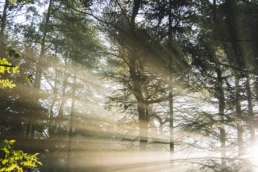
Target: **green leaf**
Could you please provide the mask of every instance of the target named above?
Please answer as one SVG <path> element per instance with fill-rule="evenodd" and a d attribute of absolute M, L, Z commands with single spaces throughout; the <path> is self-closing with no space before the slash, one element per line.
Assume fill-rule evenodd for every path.
<path fill-rule="evenodd" d="M 4 159 L 2 162 L 3 166 L 4 165 L 9 161 L 6 159 Z"/>
<path fill-rule="evenodd" d="M 15 164 L 11 164 L 7 169 L 6 167 L 6 171 L 12 171 L 18 166 Z"/>
<path fill-rule="evenodd" d="M 0 172 L 5 172 L 6 170 L 6 168 L 4 167 L 0 169 Z"/>
<path fill-rule="evenodd" d="M 13 144 L 17 141 L 14 140 L 10 140 L 9 143 Z"/>

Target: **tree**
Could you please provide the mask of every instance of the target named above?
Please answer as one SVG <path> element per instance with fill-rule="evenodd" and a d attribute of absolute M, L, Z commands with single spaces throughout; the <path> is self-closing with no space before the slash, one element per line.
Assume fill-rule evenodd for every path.
<path fill-rule="evenodd" d="M 123 165 L 125 161 L 135 168 L 140 167 L 137 163 L 146 162 L 151 158 L 160 161 L 174 170 L 181 169 L 181 165 L 190 170 L 196 168 L 200 171 L 238 171 L 249 167 L 249 152 L 255 141 L 255 117 L 257 106 L 257 51 L 257 4 L 253 1 L 198 0 L 194 1 L 183 0 L 179 1 L 165 0 L 149 1 L 145 0 L 123 1 L 114 0 L 96 1 L 69 0 L 31 1 L 27 3 L 23 0 L 14 2 L 5 0 L 1 5 L 2 13 L 0 27 L 4 45 L 0 62 L 1 79 L 12 79 L 17 86 L 11 89 L 2 89 L 0 99 L 0 134 L 3 139 L 16 139 L 18 149 L 33 153 L 40 152 L 44 167 L 39 167 L 41 171 L 111 171 L 115 168 L 131 168 Z M 12 63 L 20 67 L 20 74 L 14 76 Z M 122 160 L 115 163 L 109 161 L 110 157 Z M 15 59 L 22 53 L 24 57 L 17 63 Z M 131 155 L 127 159 L 122 155 L 126 151 Z M 144 165 L 144 171 L 156 164 Z M 21 24 L 19 16 L 27 20 Z M 13 58 L 7 58 L 6 49 Z M 162 158 L 151 151 L 158 151 Z M 168 164 L 169 150 L 171 159 Z M 26 75 L 30 81 L 25 80 Z"/>

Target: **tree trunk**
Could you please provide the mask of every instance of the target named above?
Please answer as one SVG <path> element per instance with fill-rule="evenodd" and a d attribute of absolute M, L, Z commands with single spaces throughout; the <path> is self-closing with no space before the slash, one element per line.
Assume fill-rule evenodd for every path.
<path fill-rule="evenodd" d="M 62 91 L 62 95 L 61 102 L 58 114 L 58 119 L 60 120 L 59 122 L 61 125 L 61 123 L 63 119 L 63 108 L 65 103 L 67 99 L 66 90 L 67 85 L 67 81 L 68 77 L 66 71 L 64 71 L 64 75 L 63 76 L 64 78 L 62 82 L 63 84 Z M 63 59 L 65 60 L 64 70 L 66 70 L 67 66 L 67 59 Z"/>
<path fill-rule="evenodd" d="M 31 119 L 29 119 L 26 126 L 26 133 L 25 133 L 27 138 L 31 137 L 30 136 L 31 126 L 32 124 Z M 30 114 L 30 116 L 31 116 L 31 115 Z"/>
<path fill-rule="evenodd" d="M 139 120 L 139 128 L 140 146 L 140 150 L 142 151 L 146 151 L 147 149 L 147 129 L 148 127 L 146 113 L 146 103 L 144 100 L 143 94 L 142 93 L 141 86 L 140 77 L 136 70 L 136 61 L 137 55 L 135 52 L 137 51 L 136 48 L 133 48 L 134 51 L 131 51 L 130 62 L 129 68 L 130 72 L 130 75 L 132 79 L 133 87 L 133 93 L 136 98 L 137 102 L 137 109 Z"/>
<path fill-rule="evenodd" d="M 5 3 L 2 15 L 1 25 L 0 36 L 2 42 L 4 40 L 2 40 L 4 36 L 4 32 L 6 27 L 7 13 L 7 9 L 9 5 L 9 0 L 5 0 Z"/>
<path fill-rule="evenodd" d="M 241 102 L 240 96 L 239 83 L 240 78 L 239 78 L 238 74 L 236 74 L 235 79 L 236 95 L 235 94 L 236 98 L 236 110 L 237 124 L 238 142 L 238 152 L 239 156 L 243 155 L 243 126 L 241 117 L 242 115 L 241 106 L 240 102 Z"/>
<path fill-rule="evenodd" d="M 255 139 L 256 141 L 255 135 L 254 120 L 254 114 L 253 109 L 252 96 L 250 84 L 250 74 L 247 74 L 247 91 L 248 107 L 248 113 L 250 118 L 248 119 L 250 119 L 249 122 L 249 128 L 251 136 L 251 148 L 254 148 L 255 144 Z"/>
<path fill-rule="evenodd" d="M 45 42 L 47 30 L 48 23 L 49 21 L 51 8 L 52 2 L 54 0 L 50 0 L 47 14 L 44 28 L 43 37 L 41 43 L 41 47 L 40 54 L 36 67 L 36 71 L 34 83 L 33 85 L 34 89 L 33 100 L 34 98 L 35 107 L 37 106 L 39 99 L 37 96 L 39 92 L 40 88 L 40 85 L 42 73 L 43 67 L 42 69 L 43 63 L 43 57 L 45 53 Z M 35 128 L 35 127 L 32 120 L 33 113 L 31 111 L 30 119 L 28 120 L 30 120 L 27 126 L 27 131 L 31 131 L 30 136 L 30 137 L 34 136 Z"/>
<path fill-rule="evenodd" d="M 50 0 L 49 2 L 48 11 L 47 13 L 44 27 L 43 36 L 41 43 L 40 55 L 37 63 L 36 68 L 37 69 L 34 83 L 34 88 L 40 89 L 38 88 L 40 88 L 40 84 L 42 72 L 43 68 L 42 70 L 43 60 L 45 53 L 45 43 L 46 37 L 49 21 L 51 9 L 52 3 L 53 0 Z"/>
<path fill-rule="evenodd" d="M 140 138 L 140 151 L 145 152 L 147 149 L 147 139 L 148 139 L 147 135 L 148 127 L 148 123 L 146 115 L 146 107 L 145 103 L 143 99 L 139 99 L 141 100 L 137 100 L 137 105 L 139 117 L 139 128 L 140 132 L 139 130 Z"/>
<path fill-rule="evenodd" d="M 225 147 L 226 139 L 226 134 L 224 124 L 224 119 L 225 113 L 224 115 L 225 105 L 225 100 L 223 86 L 223 82 L 222 73 L 220 67 L 217 67 L 216 71 L 217 75 L 218 89 L 217 91 L 219 95 L 218 99 L 219 103 L 219 113 L 221 120 L 220 124 L 221 124 L 219 128 L 220 132 L 220 141 L 221 147 L 220 145 L 221 151 L 221 161 L 222 169 L 226 168 L 227 163 L 226 162 L 226 145 Z"/>
<path fill-rule="evenodd" d="M 6 57 L 6 48 L 4 38 L 4 32 L 6 27 L 7 13 L 7 9 L 9 5 L 9 0 L 5 0 L 4 8 L 3 11 L 1 19 L 1 23 L 0 38 L 0 58 L 2 58 Z"/>
<path fill-rule="evenodd" d="M 69 171 L 72 171 L 72 149 L 73 133 L 74 124 L 75 108 L 76 92 L 76 84 L 77 82 L 76 77 L 76 73 L 77 73 L 75 69 L 74 74 L 73 78 L 74 77 L 72 92 L 72 97 L 71 112 L 70 117 L 69 130 L 68 137 L 67 154 L 67 164 Z"/>
<path fill-rule="evenodd" d="M 249 58 L 251 57 L 246 55 L 247 54 L 246 48 L 247 48 L 244 43 L 238 43 L 236 40 L 246 39 L 246 34 L 245 34 L 243 25 L 240 23 L 239 16 L 240 16 L 238 12 L 239 11 L 236 0 L 229 0 L 231 1 L 226 1 L 227 9 L 226 13 L 227 15 L 227 21 L 228 27 L 229 37 L 232 41 L 232 45 L 235 57 L 237 60 L 234 65 L 240 68 L 243 67 L 248 70 L 252 65 L 253 67 L 253 60 Z M 252 96 L 250 84 L 250 74 L 247 73 L 247 86 L 246 84 L 247 89 L 248 113 L 250 118 L 249 123 L 249 128 L 251 136 L 251 145 L 254 146 L 255 142 L 255 133 L 253 121 L 254 119 L 253 107 L 252 100 Z"/>
<path fill-rule="evenodd" d="M 55 104 L 57 100 L 57 90 L 58 76 L 56 72 L 56 74 L 54 83 L 53 92 L 53 99 L 50 108 L 49 125 L 49 136 L 47 144 L 48 150 L 49 150 L 47 162 L 49 164 L 47 165 L 48 171 L 54 170 L 55 166 L 55 147 L 56 138 L 55 136 L 55 132 L 57 125 L 58 124 L 54 123 L 54 110 Z M 56 68 L 55 68 L 56 70 L 58 69 Z"/>
<path fill-rule="evenodd" d="M 139 128 L 140 146 L 140 151 L 146 151 L 147 149 L 147 129 L 148 123 L 147 125 L 146 110 L 146 103 L 145 103 L 141 89 L 141 84 L 139 80 L 140 78 L 136 71 L 136 57 L 135 59 L 136 54 L 133 53 L 133 56 L 135 57 L 131 57 L 130 62 L 130 67 L 129 65 L 130 70 L 130 74 L 132 79 L 133 87 L 133 91 L 135 98 L 136 96 L 137 104 L 137 108 L 139 120 Z"/>
<path fill-rule="evenodd" d="M 140 71 L 136 70 L 137 65 L 138 55 L 137 53 L 138 51 L 135 45 L 132 45 L 129 57 L 129 65 L 130 75 L 132 79 L 133 89 L 133 93 L 136 98 L 137 102 L 137 108 L 139 120 L 139 127 L 140 147 L 140 151 L 146 151 L 147 149 L 147 137 L 148 121 L 146 115 L 146 103 L 144 100 L 143 94 L 142 93 Z M 130 21 L 131 30 L 131 34 L 134 35 L 136 26 L 135 25 L 135 19 L 138 13 L 140 6 L 141 0 L 134 0 L 134 4 L 132 13 Z"/>
<path fill-rule="evenodd" d="M 55 82 L 54 80 L 53 94 L 53 98 L 52 102 L 50 106 L 50 110 L 49 123 L 49 136 L 50 140 L 51 138 L 54 134 L 55 128 L 56 128 L 56 124 L 54 124 L 54 111 L 53 113 L 55 105 L 55 104 L 57 100 L 57 81 L 58 77 L 56 73 Z"/>
<path fill-rule="evenodd" d="M 169 71 L 168 83 L 169 81 L 169 94 L 168 98 L 169 104 L 169 115 L 170 139 L 170 163 L 172 169 L 174 166 L 174 124 L 174 119 L 173 104 L 172 81 L 172 75 Z M 171 0 L 169 0 L 169 20 L 168 37 L 168 41 L 169 48 L 171 48 L 172 40 L 172 4 Z M 169 62 L 168 67 L 170 72 L 172 68 L 172 54 L 169 54 Z"/>
<path fill-rule="evenodd" d="M 227 165 L 226 158 L 226 134 L 225 130 L 224 121 L 225 113 L 224 115 L 225 105 L 225 98 L 224 94 L 223 83 L 222 72 L 220 66 L 216 66 L 217 82 L 217 89 L 216 91 L 218 95 L 219 106 L 219 110 L 220 120 L 221 120 L 219 129 L 220 133 L 220 143 L 221 161 L 221 171 L 224 171 Z M 212 9 L 214 26 L 213 27 L 213 36 L 216 36 L 216 32 L 218 32 L 217 25 L 217 5 L 216 0 L 213 0 L 213 4 Z M 214 58 L 213 56 L 214 61 L 218 61 L 215 56 Z M 212 53 L 215 54 L 215 52 Z"/>

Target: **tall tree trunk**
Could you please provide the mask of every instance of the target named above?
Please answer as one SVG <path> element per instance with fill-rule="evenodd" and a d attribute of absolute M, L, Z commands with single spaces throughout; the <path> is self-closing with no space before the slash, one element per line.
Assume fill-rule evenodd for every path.
<path fill-rule="evenodd" d="M 70 117 L 69 130 L 68 137 L 67 154 L 67 163 L 69 171 L 72 171 L 72 149 L 73 133 L 74 123 L 75 109 L 76 93 L 76 85 L 77 81 L 76 74 L 77 73 L 75 69 L 74 71 L 74 76 L 73 76 L 74 78 L 72 92 L 72 97 L 71 112 Z"/>
<path fill-rule="evenodd" d="M 221 158 L 222 172 L 224 168 L 226 168 L 227 163 L 226 162 L 226 134 L 225 130 L 224 121 L 225 113 L 224 115 L 225 105 L 225 99 L 223 86 L 223 82 L 222 73 L 220 67 L 217 66 L 216 72 L 217 74 L 218 89 L 217 91 L 219 95 L 218 99 L 219 103 L 219 114 L 221 119 L 221 125 L 219 129 L 220 133 L 220 141 L 221 147 L 220 145 L 221 153 Z"/>
<path fill-rule="evenodd" d="M 9 0 L 5 0 L 5 3 L 2 15 L 1 21 L 1 25 L 0 36 L 2 42 L 4 40 L 2 40 L 4 36 L 4 32 L 6 27 L 7 13 L 7 9 L 9 5 Z"/>
<path fill-rule="evenodd" d="M 147 149 L 147 126 L 148 128 L 146 113 L 146 103 L 144 100 L 144 99 L 141 88 L 140 77 L 137 73 L 136 70 L 136 54 L 133 53 L 130 59 L 130 67 L 129 65 L 130 70 L 130 74 L 132 79 L 133 87 L 133 91 L 135 98 L 136 96 L 137 104 L 137 110 L 139 118 L 139 128 L 140 146 L 140 151 L 146 151 Z M 132 52 L 134 52 L 133 50 Z"/>
<path fill-rule="evenodd" d="M 63 84 L 62 91 L 62 95 L 61 102 L 58 114 L 59 125 L 61 125 L 62 121 L 63 121 L 63 117 L 64 105 L 66 103 L 67 97 L 66 92 L 67 82 L 68 76 L 66 71 L 65 71 L 64 72 L 63 78 L 64 77 L 62 82 Z M 66 70 L 67 66 L 67 59 L 67 58 L 63 60 L 65 60 L 64 69 L 64 70 Z"/>
<path fill-rule="evenodd" d="M 40 89 L 38 88 L 40 88 L 40 84 L 42 73 L 43 68 L 42 67 L 43 64 L 42 64 L 44 60 L 45 50 L 45 45 L 46 35 L 48 31 L 48 27 L 50 16 L 51 9 L 52 3 L 53 0 L 50 0 L 49 3 L 48 9 L 45 22 L 44 26 L 43 35 L 41 43 L 40 55 L 37 63 L 36 68 L 37 69 L 34 83 L 34 88 Z"/>
<path fill-rule="evenodd" d="M 39 99 L 37 96 L 39 92 L 40 88 L 40 85 L 43 68 L 43 64 L 44 58 L 43 60 L 45 53 L 45 42 L 47 31 L 48 26 L 49 22 L 50 14 L 52 3 L 53 0 L 50 0 L 49 2 L 48 11 L 46 17 L 43 34 L 43 37 L 41 43 L 41 47 L 40 54 L 36 67 L 36 71 L 34 83 L 33 85 L 34 89 L 35 92 L 33 96 L 34 96 L 34 101 L 32 101 L 36 104 L 35 107 L 37 106 Z M 33 113 L 31 113 L 29 121 L 27 127 L 26 131 L 31 131 L 31 133 L 30 137 L 34 135 L 34 130 L 35 132 L 34 125 L 32 119 Z"/>
<path fill-rule="evenodd" d="M 224 115 L 225 105 L 225 97 L 224 93 L 223 84 L 222 72 L 220 66 L 216 66 L 217 82 L 217 88 L 216 92 L 218 93 L 219 109 L 219 113 L 221 122 L 221 124 L 219 128 L 220 134 L 220 144 L 221 160 L 221 164 L 222 170 L 223 172 L 227 165 L 226 158 L 226 135 L 224 123 L 225 113 Z M 214 26 L 213 27 L 213 36 L 216 36 L 216 32 L 218 32 L 217 27 L 217 5 L 216 0 L 213 0 L 213 4 L 212 9 Z M 218 61 L 215 56 L 214 58 L 213 56 L 214 61 Z M 215 52 L 212 53 L 215 54 Z"/>
<path fill-rule="evenodd" d="M 7 9 L 9 5 L 9 0 L 5 0 L 4 8 L 3 11 L 1 19 L 1 23 L 0 38 L 0 58 L 6 57 L 6 48 L 4 38 L 4 32 L 6 27 L 7 13 Z"/>
<path fill-rule="evenodd" d="M 30 134 L 30 132 L 31 126 L 30 128 L 31 124 L 31 120 L 29 120 L 28 124 L 27 122 L 26 132 L 25 134 L 27 135 L 25 136 L 29 138 Z"/>
<path fill-rule="evenodd" d="M 145 103 L 143 99 L 139 99 L 141 100 L 137 100 L 137 105 L 139 117 L 139 126 L 140 132 L 139 130 L 140 138 L 140 151 L 141 151 L 145 152 L 147 149 L 147 141 L 148 137 L 147 135 L 148 127 L 148 123 L 146 115 L 146 111 L 145 107 L 146 107 Z"/>
<path fill-rule="evenodd" d="M 237 126 L 238 140 L 237 138 L 238 142 L 238 152 L 239 156 L 243 155 L 243 129 L 241 115 L 242 117 L 241 104 L 240 105 L 241 100 L 240 98 L 239 81 L 240 79 L 238 73 L 237 73 L 235 77 L 235 81 L 236 93 L 236 110 L 237 122 Z"/>
<path fill-rule="evenodd" d="M 174 118 L 173 103 L 173 95 L 172 90 L 170 90 L 169 93 L 169 98 L 168 96 L 169 102 L 169 115 L 170 131 L 170 162 L 171 160 L 170 164 L 172 168 L 174 165 Z M 173 88 L 169 88 L 171 89 Z"/>
<path fill-rule="evenodd" d="M 247 83 L 246 88 L 247 86 L 247 91 L 248 107 L 248 113 L 250 118 L 248 119 L 250 119 L 249 122 L 249 128 L 251 136 L 251 148 L 254 148 L 255 144 L 255 139 L 256 141 L 255 135 L 254 120 L 254 114 L 253 109 L 252 96 L 250 82 L 250 74 L 247 74 Z"/>
<path fill-rule="evenodd" d="M 245 54 L 248 54 L 246 50 L 247 48 L 244 43 L 240 43 L 234 40 L 237 40 L 246 39 L 246 34 L 245 34 L 243 25 L 241 24 L 239 20 L 240 16 L 238 12 L 239 11 L 236 0 L 229 0 L 231 1 L 226 1 L 227 9 L 226 13 L 227 15 L 227 21 L 228 27 L 229 37 L 232 41 L 231 43 L 232 45 L 235 57 L 238 61 L 234 65 L 240 68 L 244 67 L 245 69 L 249 69 L 253 62 L 251 58 Z M 246 77 L 247 79 L 247 83 L 246 87 L 247 91 L 248 111 L 248 112 L 250 119 L 248 122 L 249 124 L 249 128 L 251 136 L 251 146 L 254 146 L 255 142 L 255 133 L 253 121 L 254 119 L 252 96 L 250 84 L 250 74 L 247 73 Z"/>
<path fill-rule="evenodd" d="M 169 94 L 168 98 L 169 106 L 169 115 L 170 139 L 170 164 L 173 169 L 174 163 L 174 118 L 173 103 L 172 80 L 172 74 L 169 72 L 169 78 L 168 76 L 169 86 Z M 168 37 L 168 41 L 169 48 L 171 48 L 172 40 L 172 4 L 171 0 L 169 0 L 169 20 Z M 172 54 L 169 54 L 169 65 L 168 63 L 169 70 L 170 71 L 172 71 Z"/>
<path fill-rule="evenodd" d="M 54 111 L 53 113 L 55 105 L 55 104 L 57 100 L 57 84 L 58 80 L 57 82 L 58 77 L 56 73 L 54 84 L 53 91 L 53 97 L 52 102 L 50 106 L 50 110 L 49 114 L 50 112 L 49 121 L 49 138 L 53 138 L 52 137 L 54 133 L 54 131 L 56 127 L 54 123 Z"/>
<path fill-rule="evenodd" d="M 137 108 L 139 120 L 139 127 L 140 147 L 140 151 L 146 151 L 147 149 L 147 137 L 148 121 L 146 115 L 146 103 L 143 96 L 142 91 L 139 71 L 137 71 L 136 66 L 137 68 L 138 52 L 137 54 L 138 51 L 135 45 L 132 45 L 129 57 L 130 58 L 129 63 L 130 77 L 131 75 L 133 86 L 133 93 L 136 98 L 137 102 Z M 132 13 L 130 21 L 131 30 L 131 34 L 134 35 L 136 27 L 135 20 L 139 10 L 141 2 L 141 0 L 134 0 L 134 4 Z"/>
<path fill-rule="evenodd" d="M 54 170 L 55 166 L 55 144 L 56 138 L 54 133 L 56 129 L 56 125 L 58 124 L 54 123 L 54 110 L 55 104 L 57 101 L 57 88 L 58 78 L 58 74 L 56 73 L 53 90 L 53 99 L 50 107 L 49 123 L 48 128 L 49 126 L 49 136 L 48 140 L 47 145 L 49 151 L 47 160 L 48 166 L 47 164 L 48 171 L 53 170 Z M 57 69 L 55 66 L 55 70 L 57 71 Z"/>

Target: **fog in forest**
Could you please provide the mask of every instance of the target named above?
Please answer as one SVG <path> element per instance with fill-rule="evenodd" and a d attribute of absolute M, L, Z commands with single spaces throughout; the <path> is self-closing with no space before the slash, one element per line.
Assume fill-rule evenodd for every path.
<path fill-rule="evenodd" d="M 135 172 L 153 171 L 162 172 L 253 172 L 258 171 L 258 55 L 258 3 L 254 0 L 159 0 L 153 1 L 141 0 L 0 0 L 0 165 L 0 171 L 57 172 L 104 172 L 108 171 Z"/>

